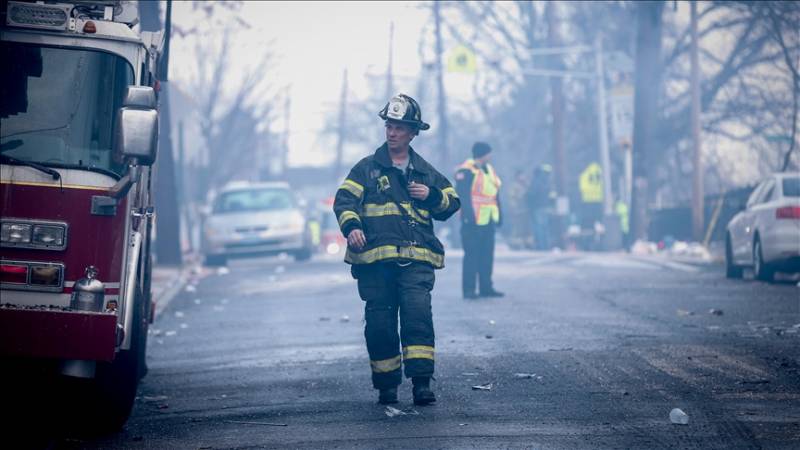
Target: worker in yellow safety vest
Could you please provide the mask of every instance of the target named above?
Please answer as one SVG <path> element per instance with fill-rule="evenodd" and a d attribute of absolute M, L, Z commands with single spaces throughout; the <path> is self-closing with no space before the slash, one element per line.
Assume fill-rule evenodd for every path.
<path fill-rule="evenodd" d="M 474 299 L 480 297 L 501 297 L 505 294 L 494 289 L 492 282 L 492 275 L 496 228 L 501 225 L 501 211 L 499 197 L 501 182 L 490 162 L 491 147 L 486 142 L 475 142 L 472 148 L 472 158 L 465 161 L 458 169 L 455 175 L 457 193 L 462 200 L 461 219 L 461 236 L 464 253 L 462 269 L 462 291 L 464 299 Z M 478 291 L 476 294 L 476 277 L 478 282 Z"/>

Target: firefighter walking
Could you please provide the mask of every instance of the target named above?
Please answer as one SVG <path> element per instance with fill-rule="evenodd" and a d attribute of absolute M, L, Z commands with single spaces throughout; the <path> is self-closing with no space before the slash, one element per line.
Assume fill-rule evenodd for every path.
<path fill-rule="evenodd" d="M 385 122 L 386 142 L 354 166 L 335 195 L 334 210 L 341 230 L 348 242 L 345 259 L 358 283 L 359 296 L 365 303 L 365 337 L 371 365 L 373 387 L 379 390 L 379 402 L 383 404 L 398 403 L 397 388 L 402 382 L 401 367 L 413 384 L 412 392 L 415 405 L 425 405 L 436 401 L 429 383 L 434 371 L 435 349 L 431 302 L 431 294 L 435 279 L 434 270 L 444 267 L 444 247 L 434 234 L 433 220 L 445 221 L 460 208 L 459 198 L 449 181 L 410 147 L 410 143 L 420 130 L 429 130 L 429 125 L 422 121 L 420 108 L 414 98 L 398 93 L 378 114 Z"/>
<path fill-rule="evenodd" d="M 492 279 L 496 228 L 501 224 L 501 215 L 499 197 L 501 182 L 489 160 L 490 160 L 491 147 L 485 142 L 476 142 L 472 148 L 472 158 L 465 161 L 455 174 L 457 194 L 463 199 L 461 214 L 461 235 L 464 252 L 462 271 L 462 291 L 464 299 L 474 299 L 480 297 L 504 297 L 503 293 L 494 289 Z M 476 277 L 478 282 L 478 291 L 476 294 Z"/>

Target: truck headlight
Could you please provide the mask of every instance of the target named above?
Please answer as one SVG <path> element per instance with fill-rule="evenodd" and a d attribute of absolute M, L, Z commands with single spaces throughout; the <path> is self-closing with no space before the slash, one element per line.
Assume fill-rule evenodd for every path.
<path fill-rule="evenodd" d="M 32 238 L 32 243 L 47 246 L 64 246 L 65 229 L 59 226 L 43 225 L 36 225 L 33 227 Z"/>
<path fill-rule="evenodd" d="M 31 242 L 31 231 L 32 227 L 30 224 L 14 223 L 7 223 L 3 223 L 0 232 L 0 242 L 16 244 L 16 243 L 23 244 L 27 244 Z"/>

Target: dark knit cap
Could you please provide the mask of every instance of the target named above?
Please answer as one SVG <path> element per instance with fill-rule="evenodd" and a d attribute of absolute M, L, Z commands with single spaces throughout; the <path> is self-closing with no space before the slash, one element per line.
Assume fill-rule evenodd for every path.
<path fill-rule="evenodd" d="M 472 151 L 473 158 L 480 158 L 488 154 L 492 151 L 491 147 L 487 143 L 478 141 L 473 144 Z"/>

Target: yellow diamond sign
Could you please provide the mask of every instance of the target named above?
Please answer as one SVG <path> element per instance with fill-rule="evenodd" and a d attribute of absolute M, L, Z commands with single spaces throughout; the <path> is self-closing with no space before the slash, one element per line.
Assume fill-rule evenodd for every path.
<path fill-rule="evenodd" d="M 477 68 L 477 61 L 474 52 L 466 46 L 461 45 L 451 50 L 447 63 L 447 69 L 449 72 L 474 73 Z"/>
<path fill-rule="evenodd" d="M 590 163 L 580 175 L 579 180 L 579 184 L 582 201 L 585 203 L 601 203 L 603 200 L 603 192 L 602 169 L 600 165 L 596 163 Z"/>

